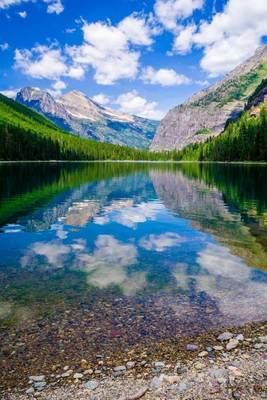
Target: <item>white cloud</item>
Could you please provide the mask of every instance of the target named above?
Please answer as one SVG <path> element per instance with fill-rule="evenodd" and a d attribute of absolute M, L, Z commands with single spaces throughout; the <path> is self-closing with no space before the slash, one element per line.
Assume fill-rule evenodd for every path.
<path fill-rule="evenodd" d="M 139 66 L 140 52 L 136 50 L 136 46 L 149 46 L 153 43 L 152 36 L 158 33 L 153 27 L 151 20 L 142 17 L 136 14 L 133 14 L 123 19 L 117 26 L 102 22 L 89 23 L 85 22 L 82 26 L 84 41 L 80 46 L 67 46 L 66 51 L 76 65 L 82 66 L 84 68 L 92 67 L 95 71 L 94 78 L 98 84 L 107 85 L 112 85 L 120 79 L 132 79 L 136 77 L 138 72 Z"/>
<path fill-rule="evenodd" d="M 10 98 L 15 99 L 16 96 L 20 89 L 8 89 L 6 90 L 0 90 L 0 93 Z"/>
<path fill-rule="evenodd" d="M 65 32 L 70 34 L 75 32 L 76 30 L 76 28 L 66 28 Z"/>
<path fill-rule="evenodd" d="M 75 64 L 85 67 L 90 66 L 94 68 L 95 72 L 94 79 L 98 84 L 109 85 L 114 84 L 117 80 L 125 78 L 133 78 L 137 75 L 139 59 L 140 55 L 138 51 L 130 50 L 127 36 L 118 28 L 102 22 L 97 22 L 95 23 L 85 23 L 83 27 L 84 38 L 85 42 L 80 46 L 67 47 L 67 52 L 72 58 Z"/>
<path fill-rule="evenodd" d="M 27 12 L 25 11 L 20 11 L 22 12 L 18 12 L 18 14 L 21 18 L 25 19 L 27 16 Z"/>
<path fill-rule="evenodd" d="M 98 103 L 98 104 L 105 105 L 109 104 L 110 102 L 110 98 L 104 94 L 102 93 L 100 93 L 92 97 L 92 100 Z"/>
<path fill-rule="evenodd" d="M 15 54 L 15 67 L 22 70 L 25 74 L 31 76 L 31 77 L 40 79 L 44 78 L 54 80 L 58 80 L 60 76 L 67 74 L 68 69 L 65 63 L 65 60 L 60 50 L 56 48 L 38 45 L 30 50 L 25 49 L 21 50 L 16 49 Z"/>
<path fill-rule="evenodd" d="M 151 30 L 149 26 L 144 18 L 141 18 L 135 15 L 130 15 L 122 20 L 118 25 L 118 29 L 125 34 L 128 40 L 132 43 L 138 45 L 143 45 L 147 46 L 152 45 L 153 41 L 151 37 Z"/>
<path fill-rule="evenodd" d="M 169 232 L 167 232 L 159 235 L 151 234 L 147 237 L 141 239 L 139 243 L 140 246 L 149 251 L 163 252 L 169 248 L 178 246 L 185 241 L 185 239 L 179 235 L 175 233 Z"/>
<path fill-rule="evenodd" d="M 5 43 L 0 44 L 0 51 L 5 51 L 9 48 L 9 44 L 5 42 Z"/>
<path fill-rule="evenodd" d="M 154 9 L 156 15 L 161 24 L 168 30 L 174 31 L 180 27 L 176 24 L 181 20 L 183 20 L 191 16 L 196 9 L 202 9 L 204 2 L 204 0 L 157 0 L 155 4 Z"/>
<path fill-rule="evenodd" d="M 52 85 L 53 89 L 58 90 L 62 90 L 66 88 L 67 87 L 66 83 L 60 80 L 56 82 Z"/>
<path fill-rule="evenodd" d="M 158 103 L 154 101 L 150 102 L 146 99 L 140 96 L 137 91 L 134 90 L 129 92 L 122 94 L 116 99 L 115 104 L 119 105 L 121 113 L 124 113 L 136 115 L 140 116 L 144 118 L 148 118 L 158 120 L 162 119 L 165 114 L 164 112 L 158 109 Z"/>
<path fill-rule="evenodd" d="M 127 272 L 124 268 L 137 262 L 137 252 L 136 248 L 133 244 L 123 243 L 119 241 L 111 235 L 99 235 L 95 242 L 95 251 L 91 254 L 84 253 L 78 254 L 75 266 L 83 271 L 88 273 L 88 283 L 96 285 L 99 287 L 104 287 L 113 284 L 123 284 L 127 279 Z"/>
<path fill-rule="evenodd" d="M 62 76 L 67 76 L 76 79 L 81 79 L 84 75 L 84 69 L 80 66 L 71 63 L 63 53 L 62 50 L 53 45 L 49 47 L 44 45 L 39 45 L 31 49 L 15 49 L 15 68 L 20 69 L 24 74 L 33 78 L 59 81 Z"/>
<path fill-rule="evenodd" d="M 176 86 L 184 84 L 188 84 L 192 81 L 189 78 L 182 74 L 177 74 L 177 72 L 173 69 L 164 69 L 164 68 L 157 70 L 153 69 L 153 67 L 149 66 L 144 69 L 141 78 L 145 83 L 164 86 Z"/>
<path fill-rule="evenodd" d="M 57 15 L 63 12 L 64 10 L 63 4 L 62 4 L 61 0 L 44 0 L 44 2 L 48 4 L 47 8 L 47 12 L 50 14 L 56 13 Z"/>
<path fill-rule="evenodd" d="M 241 258 L 230 253 L 229 249 L 219 245 L 209 243 L 205 249 L 200 251 L 197 258 L 197 261 L 200 266 L 208 271 L 210 274 L 220 276 L 225 278 L 234 279 L 241 281 L 247 280 L 250 275 L 250 270 L 245 264 Z"/>
<path fill-rule="evenodd" d="M 204 49 L 204 55 L 201 61 L 201 67 L 212 76 L 216 76 L 228 72 L 252 55 L 261 44 L 262 37 L 267 35 L 267 5 L 266 0 L 229 0 L 223 11 L 214 15 L 211 22 L 204 21 L 200 25 L 196 33 L 190 32 L 187 26 L 176 39 L 176 50 L 182 52 L 189 51 L 193 44 Z M 187 38 L 187 45 L 183 45 L 181 36 Z"/>
<path fill-rule="evenodd" d="M 47 13 L 52 14 L 52 13 L 59 14 L 63 12 L 64 11 L 64 7 L 61 0 L 42 0 L 43 2 L 47 4 Z M 18 5 L 24 2 L 33 1 L 31 2 L 36 2 L 36 0 L 0 0 L 0 9 L 4 9 L 14 5 Z M 22 18 L 26 18 L 27 14 L 24 10 L 24 12 L 18 13 Z"/>
<path fill-rule="evenodd" d="M 181 54 L 185 54 L 187 52 L 192 48 L 193 42 L 193 36 L 196 30 L 196 25 L 192 24 L 187 26 L 179 32 L 178 36 L 175 38 L 173 46 L 173 51 Z"/>
<path fill-rule="evenodd" d="M 9 7 L 13 5 L 17 5 L 21 3 L 22 0 L 0 0 L 0 9 L 8 8 Z"/>
<path fill-rule="evenodd" d="M 63 268 L 66 257 L 70 252 L 70 247 L 62 244 L 58 241 L 54 242 L 38 242 L 34 243 L 25 255 L 21 259 L 21 265 L 24 267 L 39 265 L 38 259 L 37 261 L 35 257 L 38 256 L 43 256 L 48 264 L 54 268 Z"/>

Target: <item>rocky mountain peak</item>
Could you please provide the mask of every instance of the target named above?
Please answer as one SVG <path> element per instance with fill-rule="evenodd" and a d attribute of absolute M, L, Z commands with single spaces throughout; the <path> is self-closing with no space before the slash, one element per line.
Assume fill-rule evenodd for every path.
<path fill-rule="evenodd" d="M 257 50 L 253 56 L 229 73 L 219 82 L 205 90 L 199 92 L 191 97 L 184 103 L 170 110 L 160 124 L 156 134 L 151 145 L 151 150 L 174 149 L 180 149 L 192 143 L 204 142 L 210 137 L 220 134 L 223 130 L 227 121 L 236 119 L 243 110 L 248 99 L 262 81 L 267 75 L 267 46 L 262 46 Z"/>
<path fill-rule="evenodd" d="M 102 107 L 93 101 L 83 93 L 79 91 L 75 90 L 65 94 L 59 98 L 59 102 L 63 105 L 70 114 L 77 118 L 93 120 L 95 121 L 101 119 L 101 113 L 100 111 Z"/>
<path fill-rule="evenodd" d="M 21 90 L 17 95 L 16 100 L 34 109 L 43 114 L 65 130 L 78 135 L 92 139 L 105 142 L 141 148 L 147 148 L 150 144 L 155 133 L 158 122 L 134 116 L 120 113 L 119 111 L 104 107 L 94 101 L 80 91 L 76 90 L 67 93 L 56 99 L 49 93 L 38 89 L 27 87 Z"/>

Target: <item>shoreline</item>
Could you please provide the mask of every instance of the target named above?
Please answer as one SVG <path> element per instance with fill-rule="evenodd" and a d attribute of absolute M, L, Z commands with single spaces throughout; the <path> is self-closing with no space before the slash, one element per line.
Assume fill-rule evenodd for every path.
<path fill-rule="evenodd" d="M 267 394 L 267 322 L 252 324 L 234 328 L 226 328 L 210 332 L 194 337 L 177 338 L 177 342 L 156 343 L 150 348 L 137 346 L 125 352 L 113 354 L 97 354 L 93 363 L 81 358 L 80 363 L 76 362 L 67 364 L 61 363 L 55 364 L 49 371 L 38 368 L 38 359 L 42 354 L 37 355 L 37 368 L 26 372 L 23 380 L 21 375 L 16 377 L 22 384 L 6 388 L 2 392 L 6 400 L 25 400 L 29 398 L 64 400 L 68 398 L 87 399 L 89 395 L 95 395 L 89 398 L 99 400 L 126 399 L 189 399 L 233 399 L 261 399 L 266 397 L 257 397 L 255 389 L 251 395 L 246 388 L 246 397 L 225 397 L 231 381 L 234 391 L 239 391 L 238 386 L 243 387 L 248 378 L 245 378 L 248 370 L 253 383 L 257 383 L 260 396 Z M 204 387 L 208 381 L 215 397 L 205 397 Z M 226 331 L 232 333 L 224 340 L 219 340 L 218 336 Z M 132 397 L 140 393 L 146 389 L 141 397 Z M 34 376 L 38 381 L 29 380 L 29 376 Z M 191 386 L 192 380 L 196 383 Z"/>
<path fill-rule="evenodd" d="M 155 164 L 183 164 L 187 163 L 192 164 L 190 163 L 205 164 L 210 164 L 233 165 L 267 165 L 267 161 L 209 161 L 187 160 L 182 160 L 180 161 L 172 160 L 118 160 L 106 159 L 108 160 L 7 160 L 0 160 L 0 164 L 33 163 L 39 163 L 37 164 L 46 163 L 63 163 L 61 164 L 68 163 L 78 163 L 76 164 L 85 163 L 141 163 L 150 164 L 148 163 Z"/>

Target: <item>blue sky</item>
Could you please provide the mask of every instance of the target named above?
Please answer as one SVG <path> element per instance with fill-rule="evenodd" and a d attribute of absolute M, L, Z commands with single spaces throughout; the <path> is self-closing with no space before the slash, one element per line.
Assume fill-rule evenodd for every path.
<path fill-rule="evenodd" d="M 172 107 L 184 101 L 187 97 L 211 84 L 254 53 L 258 46 L 266 42 L 267 28 L 267 0 L 97 0 L 0 0 L 0 90 L 9 95 L 24 86 L 33 86 L 48 90 L 56 96 L 75 89 L 80 90 L 106 106 L 119 109 L 124 112 L 137 114 L 146 117 L 160 119 Z"/>

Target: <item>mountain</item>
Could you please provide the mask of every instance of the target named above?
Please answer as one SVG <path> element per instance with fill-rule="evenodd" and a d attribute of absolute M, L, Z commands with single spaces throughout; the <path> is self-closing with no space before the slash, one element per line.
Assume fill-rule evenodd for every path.
<path fill-rule="evenodd" d="M 148 148 L 155 134 L 159 122 L 135 116 L 128 115 L 106 108 L 95 102 L 84 94 L 78 91 L 69 92 L 58 99 L 53 98 L 49 93 L 36 88 L 26 87 L 19 91 L 16 97 L 17 101 L 32 108 L 41 113 L 54 122 L 60 127 L 65 130 L 83 137 L 103 142 L 124 145 L 139 148 Z"/>
<path fill-rule="evenodd" d="M 173 158 L 177 160 L 214 161 L 221 161 L 225 162 L 238 161 L 267 161 L 267 80 L 264 80 L 249 98 L 245 108 L 240 117 L 235 121 L 229 122 L 223 132 L 216 137 L 210 138 L 204 143 L 197 143 L 191 144 L 179 151 L 173 151 Z"/>
<path fill-rule="evenodd" d="M 107 160 L 139 160 L 160 158 L 157 155 L 142 149 L 136 149 L 118 145 L 102 143 L 77 136 L 63 130 L 45 117 L 32 109 L 16 101 L 10 99 L 5 96 L 0 94 L 0 160 Z"/>
<path fill-rule="evenodd" d="M 202 142 L 206 141 L 209 137 L 218 136 L 223 130 L 228 120 L 235 120 L 244 109 L 247 101 L 261 82 L 267 77 L 267 46 L 263 46 L 257 50 L 253 57 L 252 57 L 228 74 L 224 79 L 207 89 L 196 94 L 190 98 L 184 103 L 170 110 L 160 124 L 150 147 L 152 150 L 181 149 L 190 144 Z"/>

